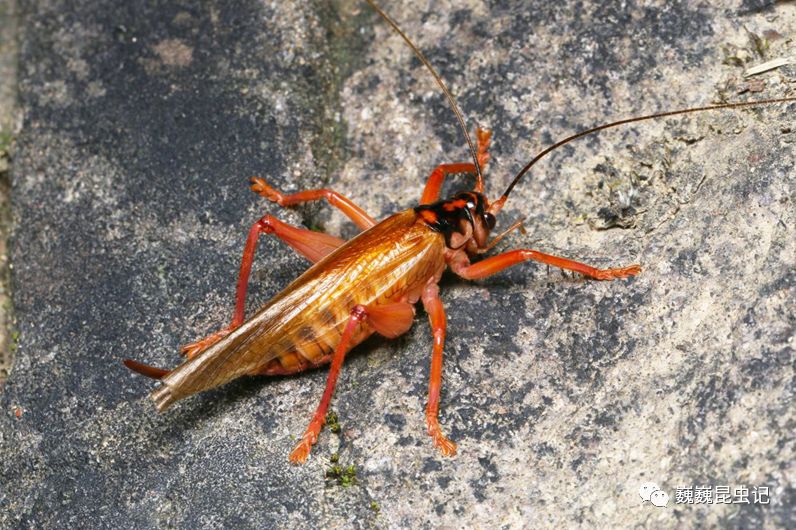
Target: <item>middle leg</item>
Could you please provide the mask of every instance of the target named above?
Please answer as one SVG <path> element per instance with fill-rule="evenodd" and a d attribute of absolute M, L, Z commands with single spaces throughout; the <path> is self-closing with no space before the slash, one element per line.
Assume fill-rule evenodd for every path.
<path fill-rule="evenodd" d="M 357 305 L 351 310 L 348 321 L 333 355 L 324 356 L 313 364 L 308 363 L 306 366 L 298 365 L 297 370 L 326 363 L 331 356 L 331 365 L 325 390 L 317 409 L 305 433 L 290 455 L 291 463 L 302 463 L 307 459 L 325 421 L 327 409 L 333 393 L 345 355 L 351 347 L 352 337 L 358 325 L 367 319 L 367 325 L 374 331 L 386 337 L 391 338 L 397 337 L 408 330 L 412 323 L 414 315 L 414 307 L 405 301 L 380 305 L 367 306 Z M 291 373 L 291 370 L 277 370 L 259 372 L 269 375 Z"/>
<path fill-rule="evenodd" d="M 312 419 L 300 441 L 292 451 L 289 458 L 292 463 L 303 463 L 308 457 L 312 447 L 316 442 L 321 429 L 325 422 L 326 412 L 334 391 L 339 374 L 345 355 L 349 349 L 353 335 L 358 325 L 368 317 L 366 308 L 359 304 L 351 310 L 349 318 L 340 340 L 333 355 L 330 369 L 325 389 L 320 402 Z"/>

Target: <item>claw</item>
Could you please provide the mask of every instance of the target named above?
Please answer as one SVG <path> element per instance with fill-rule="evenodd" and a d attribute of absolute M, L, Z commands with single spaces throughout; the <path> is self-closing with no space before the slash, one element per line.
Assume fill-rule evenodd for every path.
<path fill-rule="evenodd" d="M 605 280 L 620 279 L 639 274 L 641 270 L 640 265 L 636 264 L 622 268 L 605 269 L 600 271 L 596 279 Z"/>
<path fill-rule="evenodd" d="M 450 457 L 455 456 L 457 451 L 457 444 L 450 440 L 440 433 L 432 438 L 435 446 L 440 450 L 443 456 Z"/>
<path fill-rule="evenodd" d="M 251 190 L 257 193 L 263 197 L 277 203 L 281 200 L 282 195 L 272 187 L 263 179 L 259 177 L 251 177 Z"/>
<path fill-rule="evenodd" d="M 298 443 L 289 456 L 290 463 L 299 464 L 303 464 L 308 458 L 315 440 L 313 438 L 312 433 L 308 432 L 302 437 L 302 440 Z"/>
<path fill-rule="evenodd" d="M 432 438 L 435 447 L 439 449 L 444 456 L 451 457 L 455 455 L 457 450 L 457 444 L 444 436 L 436 419 L 427 418 L 428 433 Z"/>

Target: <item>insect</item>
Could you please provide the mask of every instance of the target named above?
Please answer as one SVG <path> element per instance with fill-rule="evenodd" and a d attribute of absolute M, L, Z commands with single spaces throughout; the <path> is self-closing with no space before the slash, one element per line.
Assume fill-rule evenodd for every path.
<path fill-rule="evenodd" d="M 325 200 L 352 220 L 363 231 L 348 242 L 332 236 L 288 225 L 267 214 L 252 225 L 245 244 L 236 293 L 236 306 L 231 325 L 182 349 L 188 359 L 173 370 L 163 370 L 125 359 L 125 364 L 133 370 L 162 382 L 150 395 L 160 412 L 184 398 L 221 385 L 244 375 L 286 375 L 329 364 L 328 380 L 319 404 L 302 438 L 289 455 L 293 463 L 305 462 L 320 433 L 346 353 L 374 333 L 393 339 L 407 331 L 414 321 L 416 302 L 421 302 L 429 317 L 433 337 L 426 423 L 432 442 L 446 457 L 456 453 L 456 444 L 444 435 L 438 419 L 446 325 L 446 316 L 437 285 L 446 268 L 465 279 L 481 279 L 528 260 L 576 272 L 596 280 L 614 280 L 636 275 L 641 270 L 639 265 L 602 269 L 530 249 L 515 250 L 479 259 L 522 222 L 517 221 L 490 240 L 497 218 L 515 187 L 537 161 L 558 147 L 583 136 L 626 123 L 700 111 L 796 100 L 791 98 L 744 103 L 732 103 L 660 113 L 606 124 L 572 135 L 539 152 L 514 178 L 506 190 L 495 201 L 487 198 L 482 171 L 489 161 L 490 132 L 478 129 L 474 145 L 463 118 L 449 90 L 428 61 L 399 28 L 372 0 L 367 1 L 397 31 L 431 72 L 450 103 L 467 142 L 473 162 L 441 165 L 430 174 L 418 205 L 377 222 L 361 208 L 337 192 L 322 188 L 285 195 L 260 178 L 252 179 L 252 190 L 283 208 L 309 201 Z M 245 321 L 244 312 L 246 292 L 257 242 L 262 234 L 273 234 L 315 264 Z M 440 192 L 447 175 L 466 172 L 476 176 L 473 188 L 440 200 Z"/>

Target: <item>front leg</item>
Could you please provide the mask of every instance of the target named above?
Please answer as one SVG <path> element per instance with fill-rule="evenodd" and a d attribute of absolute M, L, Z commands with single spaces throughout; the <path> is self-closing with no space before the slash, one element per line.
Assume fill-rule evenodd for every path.
<path fill-rule="evenodd" d="M 476 174 L 476 169 L 474 163 L 456 163 L 454 164 L 443 164 L 434 169 L 427 182 L 420 200 L 420 205 L 430 204 L 438 200 L 441 188 L 447 175 L 462 173 L 469 173 Z M 479 128 L 476 132 L 477 137 L 478 151 L 477 155 L 479 164 L 483 172 L 490 157 L 488 150 L 490 144 L 491 132 Z M 474 188 L 475 192 L 483 193 L 484 185 L 483 181 L 479 179 Z"/>
<path fill-rule="evenodd" d="M 454 273 L 466 279 L 474 280 L 483 278 L 494 274 L 519 263 L 530 260 L 536 261 L 560 268 L 580 273 L 590 278 L 600 280 L 611 280 L 637 275 L 641 270 L 640 266 L 636 264 L 627 267 L 617 268 L 600 269 L 572 260 L 542 253 L 531 249 L 522 249 L 508 252 L 491 257 L 474 264 L 470 264 L 468 259 L 455 259 L 450 262 L 450 266 Z"/>
<path fill-rule="evenodd" d="M 442 376 L 442 359 L 446 330 L 446 317 L 439 293 L 439 287 L 435 284 L 428 284 L 425 288 L 422 295 L 422 301 L 425 309 L 428 314 L 433 334 L 433 344 L 429 388 L 429 395 L 426 413 L 427 430 L 432 439 L 435 446 L 440 449 L 444 456 L 452 456 L 456 454 L 457 445 L 444 436 L 439 424 L 438 417 Z"/>

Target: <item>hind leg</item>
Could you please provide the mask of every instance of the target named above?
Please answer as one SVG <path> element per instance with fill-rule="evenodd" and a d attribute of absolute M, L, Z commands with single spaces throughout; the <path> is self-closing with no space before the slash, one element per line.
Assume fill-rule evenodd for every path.
<path fill-rule="evenodd" d="M 311 261 L 315 263 L 345 242 L 338 238 L 322 233 L 294 227 L 282 222 L 270 215 L 266 215 L 255 223 L 250 230 L 245 246 L 242 259 L 236 293 L 236 306 L 231 323 L 225 328 L 200 340 L 182 347 L 180 351 L 190 359 L 214 344 L 240 326 L 244 320 L 245 298 L 254 255 L 260 234 L 272 234 L 285 242 L 297 252 Z"/>

